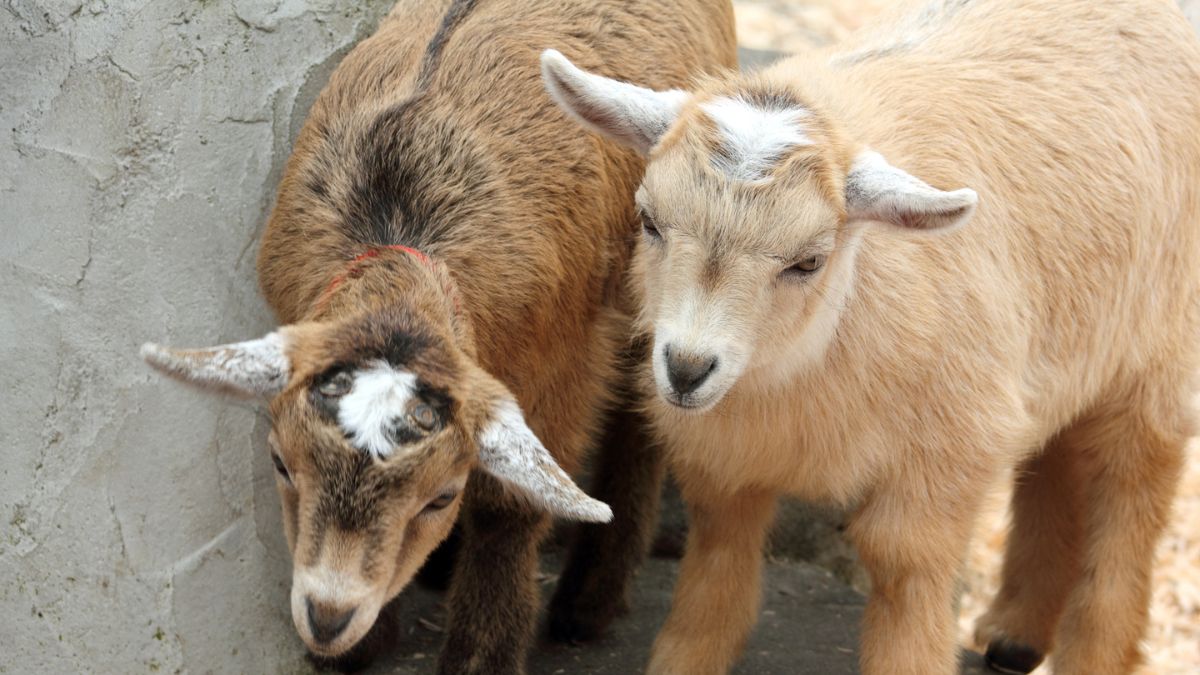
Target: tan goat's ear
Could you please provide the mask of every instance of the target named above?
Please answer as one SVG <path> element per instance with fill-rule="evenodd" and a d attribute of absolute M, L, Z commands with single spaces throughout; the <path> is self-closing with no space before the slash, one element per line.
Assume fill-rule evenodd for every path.
<path fill-rule="evenodd" d="M 586 72 L 573 64 L 559 52 L 551 49 L 543 52 L 541 58 L 542 77 L 547 91 L 560 107 L 587 128 L 631 147 L 647 155 L 675 120 L 688 94 L 678 89 L 660 92 Z"/>
<path fill-rule="evenodd" d="M 275 395 L 286 386 L 290 372 L 290 363 L 285 353 L 286 337 L 282 331 L 276 331 L 258 339 L 199 349 L 175 349 L 151 343 L 144 344 L 141 349 L 141 357 L 154 368 L 176 379 L 204 388 L 246 397 Z"/>
<path fill-rule="evenodd" d="M 477 435 L 480 467 L 509 487 L 555 516 L 586 522 L 609 522 L 612 518 L 612 512 L 608 505 L 592 498 L 582 491 L 556 462 L 542 443 L 528 426 L 516 401 L 509 396 L 498 400 L 491 409 L 489 419 Z"/>
<path fill-rule="evenodd" d="M 845 195 L 848 218 L 852 221 L 878 221 L 909 229 L 928 231 L 945 231 L 966 223 L 974 212 L 978 199 L 975 191 L 965 188 L 947 192 L 934 188 L 912 175 L 890 164 L 877 152 L 865 150 L 858 154 L 846 179 Z"/>

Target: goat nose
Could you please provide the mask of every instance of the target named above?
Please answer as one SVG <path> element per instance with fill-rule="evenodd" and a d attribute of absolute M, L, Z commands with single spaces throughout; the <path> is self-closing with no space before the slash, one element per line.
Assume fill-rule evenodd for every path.
<path fill-rule="evenodd" d="M 714 356 L 680 353 L 668 344 L 664 350 L 667 369 L 668 379 L 676 392 L 681 395 L 689 394 L 699 388 L 716 368 L 718 359 Z"/>
<path fill-rule="evenodd" d="M 319 643 L 329 643 L 338 637 L 350 622 L 356 610 L 352 607 L 348 610 L 341 610 L 322 603 L 315 603 L 306 596 L 307 615 L 310 628 L 314 639 Z"/>

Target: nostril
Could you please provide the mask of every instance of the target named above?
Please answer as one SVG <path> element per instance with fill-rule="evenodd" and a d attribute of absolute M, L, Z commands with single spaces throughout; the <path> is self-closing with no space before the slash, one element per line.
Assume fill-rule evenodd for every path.
<path fill-rule="evenodd" d="M 667 367 L 668 379 L 676 392 L 682 395 L 691 393 L 700 387 L 716 369 L 718 364 L 718 359 L 714 356 L 686 354 L 681 354 L 667 347 L 664 351 Z"/>
<path fill-rule="evenodd" d="M 328 643 L 337 638 L 346 628 L 355 614 L 355 607 L 348 610 L 342 610 L 320 603 L 313 603 L 311 599 L 306 597 L 307 618 L 314 640 L 320 643 Z"/>

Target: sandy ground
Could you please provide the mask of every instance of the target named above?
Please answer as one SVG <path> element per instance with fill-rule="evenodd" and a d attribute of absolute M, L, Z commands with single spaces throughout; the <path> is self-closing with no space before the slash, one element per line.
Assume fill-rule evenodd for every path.
<path fill-rule="evenodd" d="M 1200 442 L 1191 445 L 1171 524 L 1157 551 L 1151 626 L 1145 642 L 1147 661 L 1140 675 L 1194 675 L 1200 672 Z M 889 0 L 736 0 L 739 43 L 750 48 L 789 51 L 838 41 L 887 5 Z M 964 644 L 971 644 L 974 620 L 983 612 L 997 588 L 1001 556 L 1006 534 L 1007 487 L 998 487 L 981 522 L 964 579 L 967 588 L 960 618 L 960 632 Z M 1200 0 L 1185 0 L 1184 7 L 1190 18 L 1200 29 Z M 1045 665 L 1037 673 L 1051 672 Z"/>

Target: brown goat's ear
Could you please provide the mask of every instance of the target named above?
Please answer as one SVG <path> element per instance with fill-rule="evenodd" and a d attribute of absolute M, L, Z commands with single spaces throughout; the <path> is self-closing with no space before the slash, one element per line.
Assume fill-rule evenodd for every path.
<path fill-rule="evenodd" d="M 577 67 L 556 50 L 545 50 L 540 58 L 544 84 L 551 97 L 565 111 L 587 128 L 631 147 L 647 155 L 677 117 L 680 109 L 689 94 L 679 90 L 660 92 L 589 73 Z"/>
<path fill-rule="evenodd" d="M 947 192 L 933 187 L 910 174 L 890 164 L 878 153 L 868 150 L 858 153 L 846 178 L 845 195 L 848 219 L 852 221 L 877 221 L 908 229 L 927 231 L 943 231 L 955 228 L 967 222 L 973 213 L 978 201 L 976 191 L 965 188 Z"/>
<path fill-rule="evenodd" d="M 608 505 L 592 498 L 582 491 L 555 461 L 549 452 L 528 426 L 516 401 L 510 395 L 495 401 L 489 414 L 489 418 L 477 435 L 480 467 L 522 496 L 556 516 L 568 519 L 589 522 L 609 522 L 612 518 L 612 512 Z"/>
<path fill-rule="evenodd" d="M 174 378 L 203 388 L 246 397 L 274 395 L 284 388 L 290 375 L 290 362 L 285 352 L 287 336 L 281 331 L 275 331 L 259 339 L 199 349 L 175 349 L 151 343 L 143 344 L 140 355 L 152 367 Z"/>

